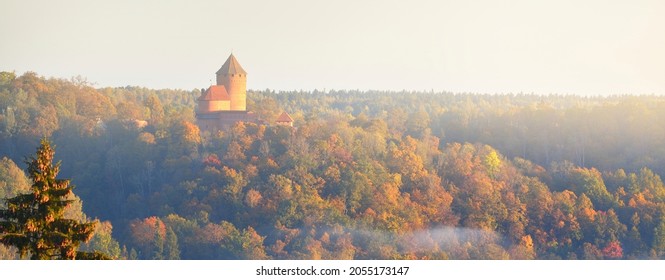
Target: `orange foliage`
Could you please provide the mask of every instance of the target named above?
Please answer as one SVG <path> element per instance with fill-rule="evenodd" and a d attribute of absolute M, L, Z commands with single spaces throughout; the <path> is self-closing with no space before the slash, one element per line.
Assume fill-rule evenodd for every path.
<path fill-rule="evenodd" d="M 149 244 L 155 240 L 158 236 L 164 238 L 166 234 L 166 229 L 165 225 L 160 218 L 153 216 L 140 220 L 135 220 L 130 223 L 130 231 L 133 239 L 136 243 L 141 244 Z"/>
<path fill-rule="evenodd" d="M 620 243 L 617 241 L 610 241 L 606 247 L 602 249 L 603 256 L 607 258 L 617 259 L 623 257 L 623 250 Z"/>

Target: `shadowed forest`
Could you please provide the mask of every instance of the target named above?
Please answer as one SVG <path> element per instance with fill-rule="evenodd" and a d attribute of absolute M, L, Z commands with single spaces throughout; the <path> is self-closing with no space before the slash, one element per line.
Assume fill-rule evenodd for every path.
<path fill-rule="evenodd" d="M 46 137 L 55 145 L 55 159 L 62 162 L 59 177 L 72 180 L 76 202 L 66 209 L 66 216 L 84 222 L 98 221 L 93 238 L 80 247 L 83 251 L 98 251 L 116 259 L 663 259 L 665 255 L 665 187 L 659 175 L 665 174 L 665 96 L 586 97 L 562 95 L 448 93 L 444 92 L 313 91 L 277 92 L 268 89 L 248 91 L 247 108 L 269 123 L 285 110 L 295 119 L 294 127 L 239 123 L 227 131 L 203 134 L 196 125 L 194 113 L 200 90 L 157 90 L 138 87 L 96 88 L 82 78 L 62 79 L 42 77 L 35 73 L 0 72 L 0 199 L 28 192 L 32 183 L 25 174 L 25 158 L 34 154 L 42 138 Z M 0 245 L 0 259 L 19 258 L 14 248 Z"/>

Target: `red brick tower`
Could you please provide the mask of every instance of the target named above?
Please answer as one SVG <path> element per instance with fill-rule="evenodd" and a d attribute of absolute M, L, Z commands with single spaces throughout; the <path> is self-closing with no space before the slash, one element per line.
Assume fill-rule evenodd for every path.
<path fill-rule="evenodd" d="M 217 85 L 222 85 L 226 88 L 230 101 L 230 111 L 246 111 L 246 76 L 247 74 L 235 58 L 232 53 L 216 74 Z"/>

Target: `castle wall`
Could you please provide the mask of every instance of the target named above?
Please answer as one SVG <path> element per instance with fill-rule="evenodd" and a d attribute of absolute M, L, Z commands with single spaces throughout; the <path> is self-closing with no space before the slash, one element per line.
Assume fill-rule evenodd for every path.
<path fill-rule="evenodd" d="M 217 119 L 209 119 L 201 118 L 197 117 L 197 121 L 196 119 L 197 125 L 201 131 L 208 131 L 213 132 L 221 129 L 217 123 Z"/>
<path fill-rule="evenodd" d="M 229 95 L 230 99 L 230 111 L 247 111 L 246 102 L 246 75 L 238 74 L 225 74 L 223 75 L 217 75 L 217 81 L 218 85 L 224 85 Z"/>
<path fill-rule="evenodd" d="M 287 126 L 293 127 L 293 122 L 281 122 L 279 121 L 275 123 L 278 125 Z"/>
<path fill-rule="evenodd" d="M 198 103 L 199 108 L 198 111 L 202 113 L 207 113 L 219 111 L 229 111 L 230 109 L 230 101 L 228 100 L 199 100 Z"/>
<path fill-rule="evenodd" d="M 237 122 L 241 121 L 246 122 L 256 122 L 256 117 L 250 112 L 218 111 L 220 112 L 204 113 L 197 113 L 196 117 L 197 121 L 197 124 L 202 131 L 210 131 L 212 132 L 220 130 L 227 130 Z"/>

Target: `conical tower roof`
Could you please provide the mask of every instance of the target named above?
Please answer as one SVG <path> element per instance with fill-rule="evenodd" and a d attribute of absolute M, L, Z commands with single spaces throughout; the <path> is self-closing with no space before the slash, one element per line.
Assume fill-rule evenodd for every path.
<path fill-rule="evenodd" d="M 245 75 L 247 74 L 243 68 L 242 68 L 233 54 L 231 54 L 226 61 L 222 66 L 216 73 L 217 74 L 241 74 Z"/>
<path fill-rule="evenodd" d="M 292 122 L 294 121 L 291 117 L 287 112 L 283 112 L 277 119 L 276 122 Z"/>

